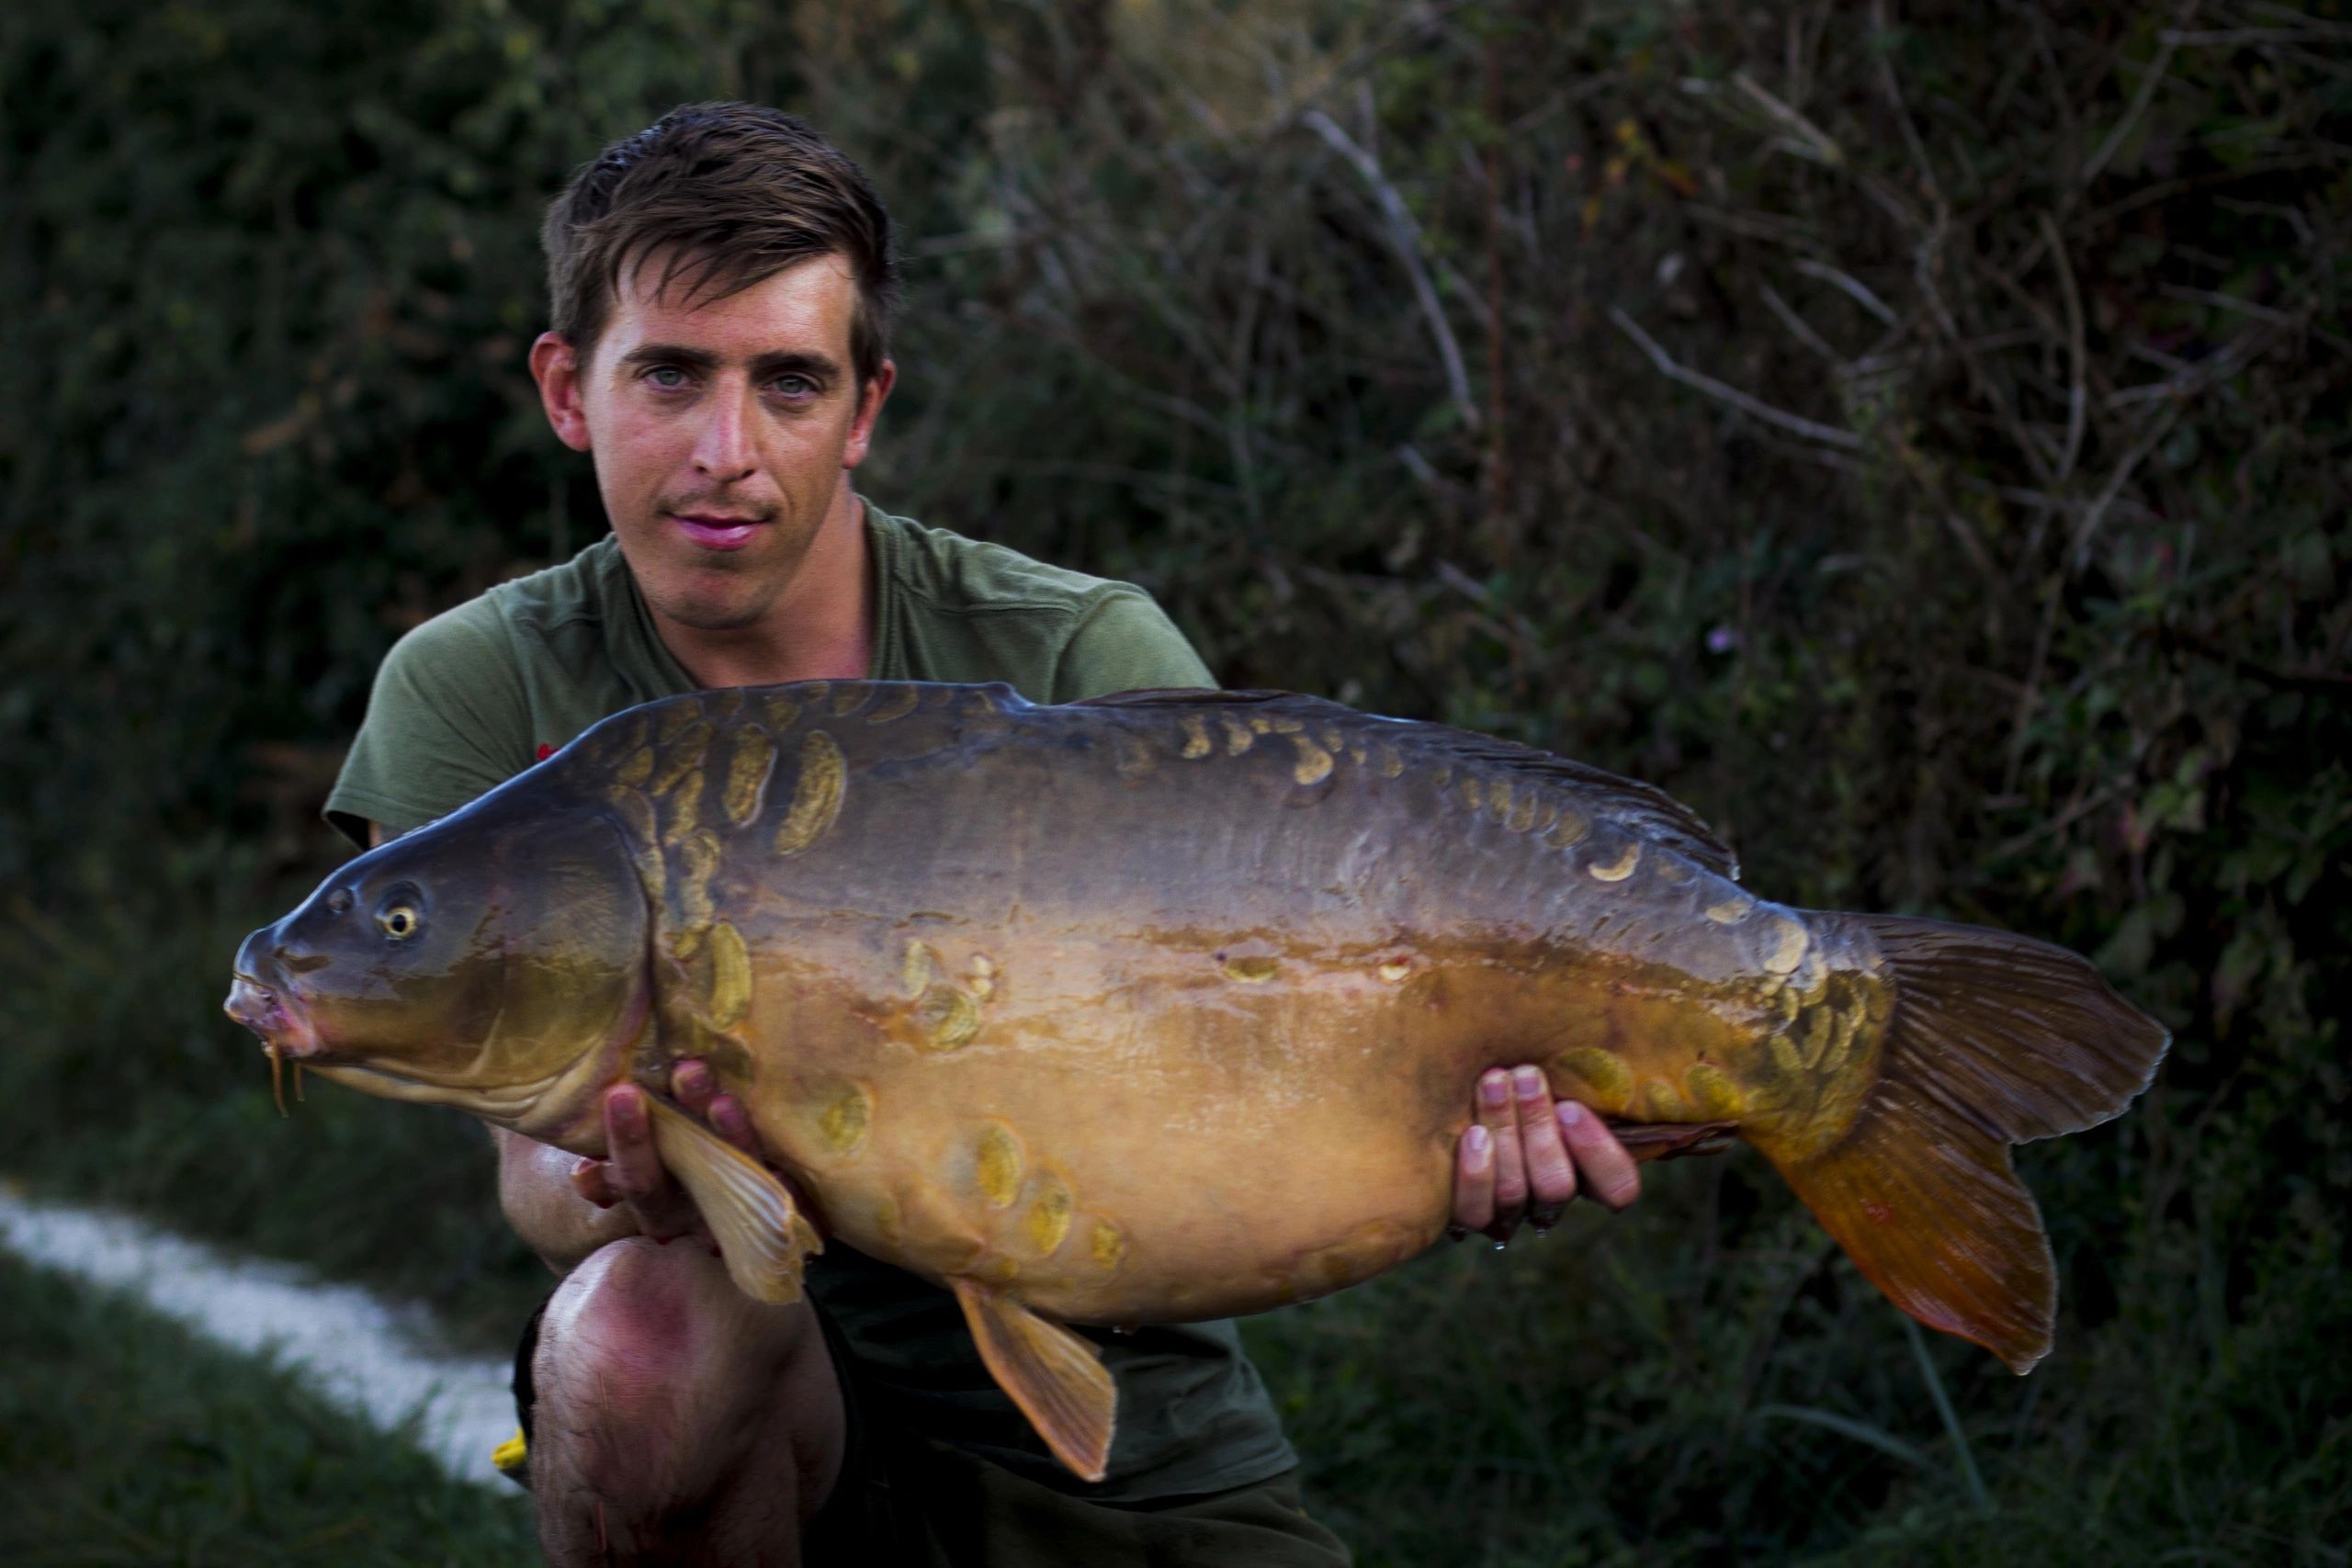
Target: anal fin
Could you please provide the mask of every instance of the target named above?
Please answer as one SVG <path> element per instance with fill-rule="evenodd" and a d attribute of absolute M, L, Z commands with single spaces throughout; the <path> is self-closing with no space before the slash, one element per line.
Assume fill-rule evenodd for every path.
<path fill-rule="evenodd" d="M 795 1203 L 789 1191 L 774 1173 L 683 1111 L 650 1094 L 651 1133 L 663 1165 L 689 1192 L 717 1241 L 731 1279 L 749 1297 L 774 1304 L 787 1304 L 801 1299 L 804 1257 L 822 1251 L 822 1240 Z"/>
<path fill-rule="evenodd" d="M 1070 1330 L 1049 1321 L 994 1288 L 960 1277 L 950 1280 L 984 1361 L 994 1378 L 1029 1418 L 1057 1459 L 1089 1483 L 1103 1480 L 1115 1425 L 1116 1387 L 1096 1348 Z"/>

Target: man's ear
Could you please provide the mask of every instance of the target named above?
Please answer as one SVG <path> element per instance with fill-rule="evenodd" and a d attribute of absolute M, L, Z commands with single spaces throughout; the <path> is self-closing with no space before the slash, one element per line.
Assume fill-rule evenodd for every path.
<path fill-rule="evenodd" d="M 579 362 L 570 340 L 550 331 L 536 338 L 529 354 L 530 369 L 540 391 L 544 409 L 556 435 L 567 446 L 578 451 L 589 451 L 591 443 L 581 396 Z"/>
<path fill-rule="evenodd" d="M 896 379 L 895 361 L 884 359 L 874 376 L 864 382 L 859 390 L 859 406 L 845 442 L 842 461 L 843 469 L 855 468 L 866 456 L 878 415 Z"/>

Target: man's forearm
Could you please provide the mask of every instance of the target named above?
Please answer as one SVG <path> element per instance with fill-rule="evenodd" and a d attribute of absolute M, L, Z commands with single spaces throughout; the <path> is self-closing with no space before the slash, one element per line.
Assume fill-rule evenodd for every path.
<path fill-rule="evenodd" d="M 570 1179 L 578 1157 L 564 1150 L 494 1127 L 491 1132 L 498 1151 L 501 1206 L 518 1236 L 559 1275 L 565 1275 L 601 1247 L 639 1231 L 633 1215 L 626 1203 L 602 1210 L 581 1197 Z"/>

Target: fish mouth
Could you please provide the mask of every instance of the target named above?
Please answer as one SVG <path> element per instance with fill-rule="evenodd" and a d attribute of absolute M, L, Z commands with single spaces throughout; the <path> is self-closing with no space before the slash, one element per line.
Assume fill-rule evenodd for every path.
<path fill-rule="evenodd" d="M 223 1008 L 228 1016 L 256 1033 L 271 1055 L 299 1060 L 321 1055 L 324 1048 L 300 998 L 286 989 L 270 986 L 257 976 L 237 972 Z"/>
<path fill-rule="evenodd" d="M 223 1005 L 226 1014 L 253 1031 L 262 1039 L 264 1052 L 269 1061 L 274 1100 L 281 1116 L 286 1114 L 283 1067 L 288 1059 L 294 1062 L 296 1100 L 300 1100 L 303 1062 L 317 1057 L 323 1048 L 306 1009 L 300 1007 L 300 998 L 266 984 L 258 977 L 238 970 L 234 975 L 232 991 Z"/>

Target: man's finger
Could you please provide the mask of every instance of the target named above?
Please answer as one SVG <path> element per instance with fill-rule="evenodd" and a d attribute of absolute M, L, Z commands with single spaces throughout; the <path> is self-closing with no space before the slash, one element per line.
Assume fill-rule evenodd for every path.
<path fill-rule="evenodd" d="M 1511 1074 L 1494 1068 L 1482 1076 L 1479 1086 L 1479 1122 L 1489 1129 L 1494 1147 L 1494 1215 L 1485 1231 L 1498 1241 L 1508 1240 L 1524 1216 L 1528 1192 L 1524 1156 L 1519 1134 L 1519 1115 L 1513 1098 Z"/>
<path fill-rule="evenodd" d="M 707 1065 L 698 1058 L 685 1058 L 675 1064 L 671 1076 L 671 1089 L 673 1097 L 688 1113 L 698 1118 L 706 1118 L 715 1092 L 715 1083 Z"/>
<path fill-rule="evenodd" d="M 1556 1114 L 1560 1131 L 1580 1175 L 1582 1189 L 1612 1211 L 1623 1211 L 1639 1197 L 1640 1182 L 1636 1164 L 1602 1121 L 1576 1100 L 1559 1101 Z"/>
<path fill-rule="evenodd" d="M 719 1089 L 715 1076 L 700 1058 L 685 1058 L 674 1066 L 671 1081 L 673 1094 L 686 1111 L 705 1121 L 722 1139 L 756 1159 L 763 1158 L 763 1145 L 745 1109 L 736 1098 Z"/>
<path fill-rule="evenodd" d="M 722 1139 L 756 1159 L 763 1157 L 763 1146 L 747 1111 L 739 1100 L 730 1094 L 719 1093 L 709 1097 L 707 1112 L 709 1123 Z"/>
<path fill-rule="evenodd" d="M 1476 1122 L 1466 1130 L 1458 1142 L 1453 1224 L 1463 1232 L 1486 1230 L 1494 1219 L 1494 1178 L 1493 1140 L 1489 1128 Z"/>
<path fill-rule="evenodd" d="M 1577 1190 L 1577 1174 L 1561 1135 L 1548 1083 L 1541 1070 L 1532 1066 L 1520 1066 L 1512 1074 L 1515 1104 L 1530 1195 L 1529 1219 L 1540 1229 L 1547 1229 L 1556 1222 Z"/>
<path fill-rule="evenodd" d="M 652 1145 L 650 1118 L 641 1092 L 633 1085 L 621 1085 L 608 1092 L 605 1102 L 609 1179 L 618 1191 L 632 1199 L 651 1194 L 665 1184 L 666 1173 Z"/>
<path fill-rule="evenodd" d="M 653 1144 L 649 1111 L 640 1089 L 626 1083 L 608 1091 L 604 1103 L 608 1149 L 605 1178 L 620 1198 L 630 1204 L 642 1233 L 659 1240 L 690 1228 L 695 1217 L 692 1203 L 678 1190 L 669 1176 Z"/>

